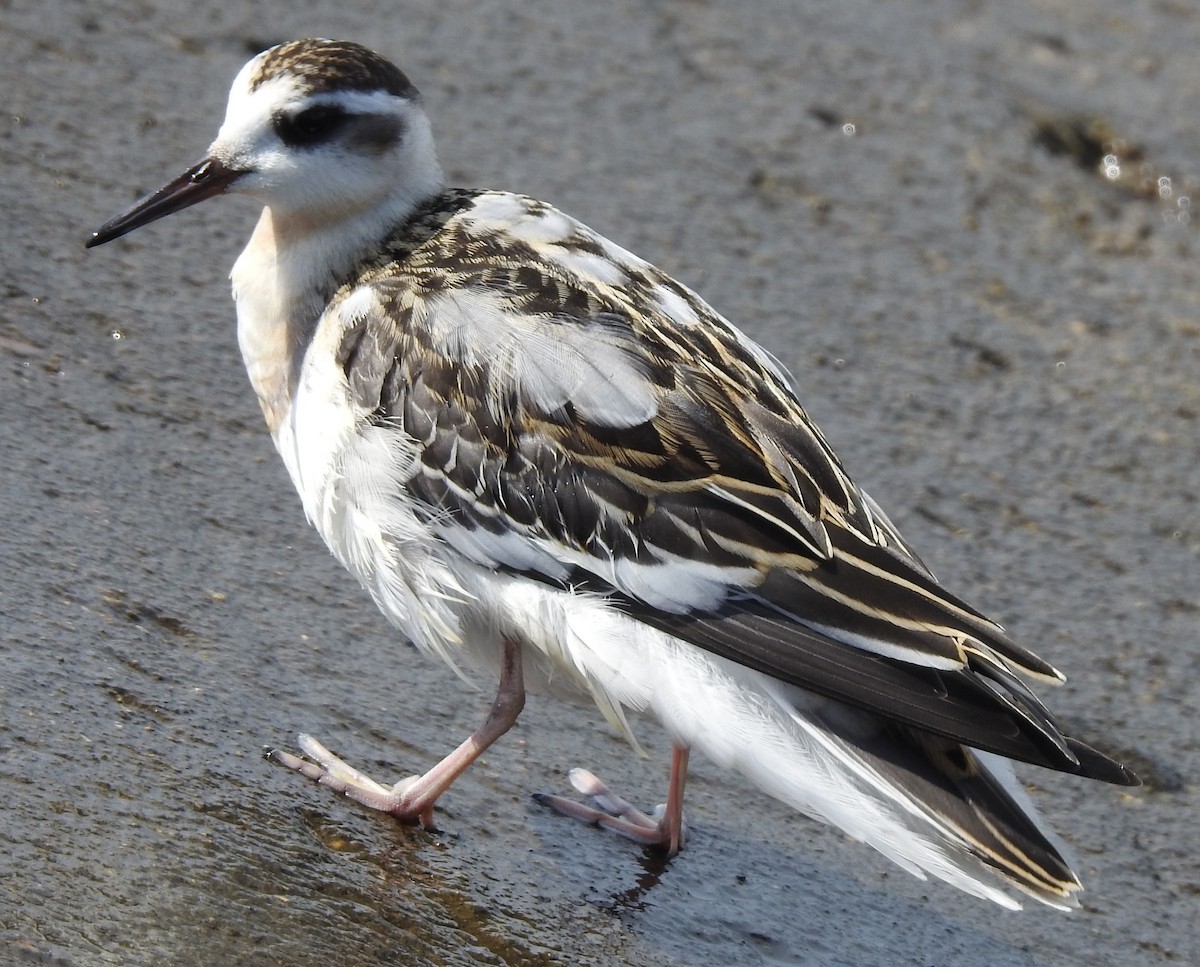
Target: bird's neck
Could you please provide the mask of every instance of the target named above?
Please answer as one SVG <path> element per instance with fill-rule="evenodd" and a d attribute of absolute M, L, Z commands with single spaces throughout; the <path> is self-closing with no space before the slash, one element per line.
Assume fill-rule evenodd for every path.
<path fill-rule="evenodd" d="M 235 263 L 231 276 L 238 315 L 239 343 L 249 375 L 271 432 L 275 434 L 289 409 L 304 356 L 322 313 L 334 291 L 348 280 L 353 271 L 422 201 L 400 196 L 353 212 L 340 211 L 338 216 L 288 213 L 265 207 L 248 244 Z"/>

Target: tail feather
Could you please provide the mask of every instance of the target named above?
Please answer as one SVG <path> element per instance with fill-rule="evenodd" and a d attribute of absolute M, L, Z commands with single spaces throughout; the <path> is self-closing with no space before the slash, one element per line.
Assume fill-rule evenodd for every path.
<path fill-rule="evenodd" d="M 940 737 L 901 729 L 890 753 L 880 757 L 881 772 L 923 805 L 932 820 L 960 849 L 1009 885 L 1052 906 L 1068 909 L 1078 905 L 1074 896 L 1082 887 L 1061 844 L 1046 828 L 1028 796 L 1018 784 L 1009 761 L 993 754 L 979 752 Z"/>
<path fill-rule="evenodd" d="M 1010 893 L 1015 890 L 1053 907 L 1068 910 L 1078 906 L 1076 895 L 1082 888 L 1063 844 L 1050 832 L 1015 777 L 1010 762 L 1001 756 L 975 750 L 943 737 L 902 726 L 828 700 L 818 703 L 794 693 L 776 695 L 808 740 L 816 740 L 822 746 L 829 773 L 839 773 L 859 800 L 861 812 L 851 816 L 836 810 L 823 811 L 787 775 L 752 775 L 757 784 L 787 803 L 835 824 L 921 878 L 930 873 L 965 891 L 1015 910 L 1021 905 Z"/>

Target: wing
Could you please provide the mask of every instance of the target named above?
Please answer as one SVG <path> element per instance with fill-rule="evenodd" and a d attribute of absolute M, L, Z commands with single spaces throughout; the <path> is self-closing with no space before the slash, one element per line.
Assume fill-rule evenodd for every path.
<path fill-rule="evenodd" d="M 854 485 L 773 360 L 679 283 L 548 206 L 512 194 L 480 193 L 344 296 L 355 307 L 368 291 L 386 312 L 343 311 L 348 323 L 340 357 L 357 400 L 377 425 L 394 427 L 418 442 L 418 471 L 407 486 L 450 546 L 480 564 L 561 586 L 603 592 L 636 618 L 697 646 L 780 679 L 978 748 L 1114 782 L 1130 782 L 1131 773 L 1062 732 L 1016 672 L 1061 680 L 1052 667 L 1010 640 L 1001 628 L 942 588 L 871 499 Z"/>

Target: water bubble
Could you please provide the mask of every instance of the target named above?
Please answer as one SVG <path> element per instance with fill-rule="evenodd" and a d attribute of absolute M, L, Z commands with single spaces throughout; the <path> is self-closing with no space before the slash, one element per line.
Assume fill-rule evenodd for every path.
<path fill-rule="evenodd" d="M 1055 363 L 1056 370 L 1060 371 L 1065 370 L 1066 365 L 1065 361 L 1060 360 Z"/>
<path fill-rule="evenodd" d="M 109 335 L 114 341 L 124 339 L 125 335 L 123 331 L 119 329 L 115 329 L 110 330 Z"/>
<path fill-rule="evenodd" d="M 856 133 L 856 125 L 847 121 L 842 127 L 842 133 L 847 136 L 854 136 Z"/>

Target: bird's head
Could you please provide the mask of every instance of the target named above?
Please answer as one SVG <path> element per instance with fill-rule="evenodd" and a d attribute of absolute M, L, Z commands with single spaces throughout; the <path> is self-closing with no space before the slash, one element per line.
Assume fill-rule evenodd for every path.
<path fill-rule="evenodd" d="M 383 57 L 354 42 L 307 39 L 282 44 L 258 54 L 244 66 L 233 81 L 225 119 L 205 158 L 98 229 L 86 242 L 89 247 L 105 243 L 167 215 L 224 192 L 249 195 L 283 218 L 332 225 L 368 209 L 388 209 L 398 216 L 439 191 L 443 183 L 430 128 L 417 91 L 402 71 Z"/>

